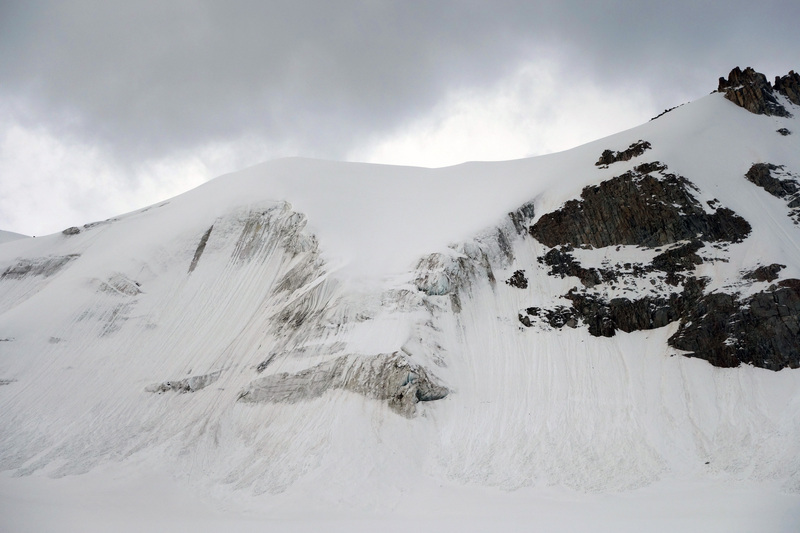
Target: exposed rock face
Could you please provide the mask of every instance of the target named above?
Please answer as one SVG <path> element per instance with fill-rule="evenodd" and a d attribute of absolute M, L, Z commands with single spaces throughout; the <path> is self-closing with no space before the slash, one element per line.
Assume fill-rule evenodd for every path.
<path fill-rule="evenodd" d="M 744 363 L 772 370 L 800 367 L 800 280 L 788 279 L 743 299 L 734 294 L 718 292 L 704 294 L 705 281 L 688 273 L 674 278 L 671 284 L 680 286 L 680 292 L 664 292 L 662 296 L 648 296 L 635 298 L 619 297 L 609 298 L 590 288 L 573 288 L 564 297 L 572 302 L 571 307 L 559 306 L 549 309 L 530 307 L 519 313 L 518 319 L 523 326 L 532 327 L 536 321 L 543 322 L 553 328 L 587 326 L 591 336 L 612 337 L 619 331 L 628 332 L 659 328 L 676 321 L 680 322 L 679 330 L 668 340 L 669 346 L 689 352 L 688 356 L 705 359 L 715 366 L 732 367 Z M 698 243 L 690 243 L 672 249 L 670 254 L 661 254 L 644 271 L 669 270 L 666 280 L 668 284 L 673 270 L 693 270 Z M 760 282 L 776 280 L 784 265 L 774 264 L 760 267 L 744 275 L 742 279 Z M 584 268 L 574 261 L 576 272 Z"/>
<path fill-rule="evenodd" d="M 795 73 L 792 69 L 786 76 L 780 77 L 776 76 L 774 85 L 774 89 L 788 98 L 794 105 L 800 105 L 800 74 Z"/>
<path fill-rule="evenodd" d="M 752 183 L 762 188 L 771 195 L 785 200 L 789 209 L 789 215 L 796 223 L 800 223 L 800 178 L 786 171 L 783 166 L 775 165 L 767 163 L 758 163 L 751 166 L 751 167 L 745 175 L 745 178 Z"/>
<path fill-rule="evenodd" d="M 779 179 L 772 176 L 772 172 L 783 169 L 783 167 L 767 163 L 757 163 L 752 166 L 745 175 L 747 180 L 763 188 L 772 195 L 782 199 L 797 193 L 799 189 L 797 183 L 792 181 Z"/>
<path fill-rule="evenodd" d="M 730 73 L 727 80 L 723 77 L 719 78 L 718 92 L 725 92 L 725 98 L 753 113 L 773 116 L 788 117 L 793 116 L 776 98 L 772 87 L 765 76 L 748 67 L 743 71 L 737 66 Z M 781 88 L 780 93 L 788 96 L 787 91 L 794 93 L 797 88 L 796 73 L 790 72 L 785 81 L 781 81 Z"/>
<path fill-rule="evenodd" d="M 588 287 L 592 287 L 604 281 L 610 281 L 616 279 L 616 274 L 613 270 L 607 269 L 585 268 L 580 265 L 570 253 L 571 247 L 555 247 L 542 257 L 538 258 L 538 261 L 551 267 L 549 274 L 555 276 L 557 275 L 563 278 L 566 276 L 573 276 L 579 278 L 584 286 Z"/>
<path fill-rule="evenodd" d="M 743 275 L 743 279 L 765 282 L 771 282 L 778 278 L 779 272 L 787 266 L 785 265 L 775 263 L 767 266 L 761 266 Z"/>
<path fill-rule="evenodd" d="M 570 200 L 559 210 L 543 215 L 530 229 L 530 234 L 541 242 L 549 246 L 565 245 L 602 247 L 616 245 L 636 245 L 652 247 L 698 238 L 708 241 L 740 241 L 751 232 L 749 223 L 726 208 L 712 208 L 714 213 L 708 213 L 689 191 L 691 183 L 685 178 L 659 170 L 657 175 L 653 172 L 654 164 L 646 164 L 624 174 L 583 190 L 580 200 Z"/>
<path fill-rule="evenodd" d="M 800 293 L 800 280 L 790 279 L 741 301 L 734 294 L 714 293 L 702 297 L 693 305 L 676 333 L 668 340 L 671 346 L 691 352 L 690 356 L 705 359 L 717 366 L 730 367 L 745 363 L 772 370 L 779 370 L 786 367 L 795 368 L 800 367 Z"/>
<path fill-rule="evenodd" d="M 677 297 L 673 296 L 672 301 L 666 299 L 645 297 L 640 299 L 616 298 L 606 301 L 592 295 L 571 291 L 565 296 L 573 302 L 573 308 L 588 326 L 590 334 L 596 336 L 613 337 L 618 329 L 628 333 L 634 331 L 652 329 L 665 326 L 679 318 L 676 309 L 680 307 L 677 302 Z"/>
<path fill-rule="evenodd" d="M 528 280 L 525 276 L 525 270 L 517 270 L 506 282 L 507 284 L 518 288 L 525 289 L 528 287 Z"/>
<path fill-rule="evenodd" d="M 344 389 L 374 399 L 387 401 L 390 408 L 402 416 L 411 417 L 416 411 L 416 404 L 421 401 L 432 401 L 444 398 L 449 392 L 447 388 L 437 383 L 422 366 L 415 364 L 402 352 L 363 357 L 353 356 L 343 356 L 315 366 L 294 374 L 286 373 L 275 374 L 254 380 L 239 396 L 239 401 L 253 403 L 262 402 L 277 403 L 284 402 L 291 403 L 320 397 L 330 389 Z"/>
<path fill-rule="evenodd" d="M 727 244 L 742 241 L 752 231 L 749 223 L 713 199 L 701 205 L 693 193 L 698 190 L 686 178 L 668 173 L 666 165 L 655 162 L 639 164 L 634 170 L 582 190 L 580 198 L 566 202 L 563 207 L 540 217 L 529 229 L 529 234 L 551 249 L 537 260 L 548 267 L 547 275 L 577 278 L 581 283 L 562 296 L 572 303 L 549 308 L 529 307 L 517 314 L 521 325 L 557 328 L 586 326 L 592 336 L 612 337 L 618 333 L 659 328 L 676 321 L 680 323 L 677 331 L 668 341 L 669 345 L 717 366 L 730 367 L 744 363 L 772 370 L 800 367 L 800 280 L 787 279 L 758 292 L 749 291 L 747 297 L 721 292 L 706 294 L 707 280 L 696 276 L 695 267 L 707 261 L 727 261 Z M 800 179 L 779 166 L 761 162 L 752 166 L 745 178 L 774 196 L 784 200 L 800 219 Z M 573 247 L 598 248 L 625 245 L 657 249 L 649 263 L 585 267 L 573 256 Z M 774 263 L 741 273 L 741 284 L 754 288 L 753 284 L 777 281 L 785 265 Z M 734 90 L 749 80 L 762 80 L 752 72 L 733 72 Z M 651 287 L 644 293 L 627 287 L 646 287 Z"/>
<path fill-rule="evenodd" d="M 614 163 L 622 161 L 628 161 L 634 157 L 640 156 L 647 150 L 651 148 L 651 144 L 647 141 L 639 140 L 639 141 L 630 145 L 627 149 L 620 151 L 604 150 L 595 166 L 607 166 Z"/>
<path fill-rule="evenodd" d="M 552 309 L 544 309 L 537 307 L 530 307 L 525 310 L 525 314 L 520 313 L 518 317 L 521 323 L 527 327 L 531 327 L 533 324 L 530 317 L 538 317 L 543 318 L 552 328 L 559 328 L 566 326 L 574 328 L 578 325 L 577 314 L 574 309 L 563 306 L 558 306 Z"/>
<path fill-rule="evenodd" d="M 673 248 L 668 249 L 654 258 L 651 264 L 653 270 L 658 270 L 667 273 L 665 280 L 667 284 L 675 286 L 684 280 L 684 276 L 678 273 L 693 270 L 698 265 L 702 263 L 702 259 L 696 252 L 705 246 L 702 241 L 695 239 L 686 244 Z"/>

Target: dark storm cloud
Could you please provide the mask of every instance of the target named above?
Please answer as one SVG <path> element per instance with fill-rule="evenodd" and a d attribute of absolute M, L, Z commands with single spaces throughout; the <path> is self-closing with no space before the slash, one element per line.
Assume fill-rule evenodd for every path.
<path fill-rule="evenodd" d="M 425 113 L 450 90 L 491 84 L 541 53 L 557 60 L 565 73 L 564 83 L 592 82 L 612 90 L 646 86 L 657 96 L 653 100 L 666 107 L 685 94 L 695 98 L 715 88 L 715 79 L 736 65 L 750 64 L 772 76 L 800 66 L 800 38 L 795 26 L 800 17 L 797 2 L 662 2 L 649 7 L 643 2 L 593 2 L 363 1 L 294 1 L 24 2 L 0 4 L 0 96 L 17 118 L 70 134 L 129 158 L 156 157 L 207 142 L 251 134 L 273 142 L 292 142 L 304 155 L 339 157 L 359 141 Z"/>

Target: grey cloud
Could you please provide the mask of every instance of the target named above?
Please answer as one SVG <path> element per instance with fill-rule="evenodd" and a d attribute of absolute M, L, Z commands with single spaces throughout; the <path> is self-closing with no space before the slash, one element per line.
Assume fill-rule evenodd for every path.
<path fill-rule="evenodd" d="M 562 65 L 565 83 L 592 82 L 613 91 L 633 85 L 649 87 L 663 107 L 682 103 L 675 98 L 700 96 L 715 88 L 715 79 L 736 65 L 750 64 L 770 75 L 800 68 L 800 38 L 794 26 L 800 15 L 796 2 L 676 2 L 647 6 L 644 2 L 398 1 L 284 1 L 224 2 L 203 0 L 159 2 L 70 1 L 3 3 L 0 7 L 0 99 L 16 102 L 17 116 L 110 149 L 118 157 L 138 159 L 157 157 L 207 142 L 245 135 L 294 144 L 305 155 L 339 158 L 361 140 L 425 113 L 451 89 L 489 85 L 538 54 L 548 54 Z"/>

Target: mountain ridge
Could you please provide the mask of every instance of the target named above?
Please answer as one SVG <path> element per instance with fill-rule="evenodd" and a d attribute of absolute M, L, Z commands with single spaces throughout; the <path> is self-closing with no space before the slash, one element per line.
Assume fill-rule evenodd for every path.
<path fill-rule="evenodd" d="M 795 210 L 800 170 L 796 104 L 781 93 L 773 97 L 792 116 L 748 113 L 721 93 L 713 93 L 638 127 L 555 155 L 498 163 L 470 163 L 438 170 L 290 159 L 264 164 L 208 183 L 181 196 L 117 218 L 44 237 L 11 241 L 0 246 L 0 469 L 18 475 L 78 476 L 109 464 L 148 460 L 215 494 L 248 494 L 271 501 L 358 502 L 365 492 L 380 502 L 441 482 L 517 489 L 545 484 L 591 492 L 640 489 L 662 480 L 688 479 L 753 484 L 770 480 L 788 491 L 800 492 L 800 380 L 797 336 L 800 242 Z"/>

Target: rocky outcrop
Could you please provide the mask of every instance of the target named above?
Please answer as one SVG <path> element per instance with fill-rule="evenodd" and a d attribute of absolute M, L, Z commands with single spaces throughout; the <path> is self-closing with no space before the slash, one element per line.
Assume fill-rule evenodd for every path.
<path fill-rule="evenodd" d="M 697 252 L 705 245 L 701 241 L 691 241 L 658 254 L 651 263 L 626 273 L 616 272 L 616 279 L 644 274 L 667 273 L 660 278 L 663 283 L 654 296 L 632 297 L 607 297 L 605 288 L 610 284 L 603 280 L 602 287 L 586 286 L 572 289 L 564 296 L 572 305 L 549 308 L 530 307 L 519 313 L 518 319 L 523 326 L 532 327 L 538 322 L 553 328 L 586 326 L 591 336 L 612 337 L 619 331 L 629 332 L 659 328 L 679 320 L 679 330 L 667 341 L 671 347 L 688 352 L 688 356 L 705 359 L 715 366 L 732 367 L 743 363 L 772 370 L 800 367 L 800 344 L 796 341 L 800 333 L 800 280 L 788 279 L 745 298 L 722 292 L 705 293 L 706 281 L 693 275 L 694 267 L 703 260 Z M 742 280 L 752 283 L 775 281 L 785 265 L 775 263 L 743 273 Z M 559 263 L 567 266 L 568 275 L 580 276 L 582 271 L 589 271 L 567 253 L 569 260 Z M 549 275 L 564 275 L 558 270 L 550 270 Z M 557 256 L 561 257 L 565 253 L 559 249 Z"/>
<path fill-rule="evenodd" d="M 639 330 L 647 330 L 665 326 L 679 318 L 677 310 L 680 306 L 675 295 L 672 299 L 654 298 L 646 297 L 638 299 L 632 299 L 620 297 L 606 301 L 596 296 L 572 290 L 565 297 L 573 301 L 573 309 L 588 327 L 590 333 L 594 336 L 613 337 L 618 329 L 627 333 Z"/>
<path fill-rule="evenodd" d="M 611 281 L 616 279 L 616 273 L 611 269 L 583 268 L 570 252 L 573 249 L 569 246 L 564 247 L 556 247 L 549 251 L 542 257 L 537 258 L 539 262 L 550 267 L 549 275 L 563 277 L 570 276 L 579 278 L 584 286 L 588 287 L 592 287 L 606 281 Z"/>
<path fill-rule="evenodd" d="M 774 90 L 787 97 L 789 101 L 796 105 L 800 105 L 800 74 L 796 73 L 792 70 L 786 75 L 781 77 L 777 76 L 776 77 L 774 85 Z"/>
<path fill-rule="evenodd" d="M 604 150 L 599 159 L 595 164 L 597 166 L 607 166 L 614 163 L 622 161 L 628 161 L 634 157 L 640 156 L 647 150 L 651 148 L 651 144 L 647 141 L 639 140 L 639 141 L 630 145 L 627 149 L 620 151 Z"/>
<path fill-rule="evenodd" d="M 696 253 L 705 246 L 703 242 L 696 238 L 688 243 L 669 249 L 654 257 L 651 265 L 651 269 L 661 271 L 667 274 L 665 281 L 667 284 L 675 286 L 683 281 L 684 277 L 678 273 L 692 270 L 703 262 L 701 257 Z"/>
<path fill-rule="evenodd" d="M 764 282 L 771 282 L 778 278 L 780 271 L 786 267 L 785 265 L 775 263 L 770 265 L 761 266 L 749 272 L 747 272 L 743 275 L 743 279 Z"/>
<path fill-rule="evenodd" d="M 742 241 L 752 231 L 749 223 L 713 199 L 702 205 L 695 196 L 696 188 L 686 178 L 668 173 L 666 165 L 651 161 L 595 186 L 585 187 L 578 199 L 570 200 L 559 209 L 541 216 L 529 229 L 529 234 L 551 249 L 537 260 L 548 267 L 547 275 L 577 278 L 581 283 L 562 296 L 571 303 L 550 308 L 529 307 L 518 313 L 518 320 L 524 327 L 586 327 L 592 336 L 611 337 L 621 332 L 655 329 L 679 321 L 677 332 L 667 340 L 670 346 L 717 366 L 730 367 L 744 363 L 772 370 L 800 367 L 800 280 L 784 280 L 756 293 L 754 284 L 775 282 L 785 265 L 774 263 L 743 272 L 738 286 L 751 286 L 750 296 L 721 292 L 706 294 L 707 280 L 696 277 L 695 268 L 706 261 L 725 261 L 726 244 Z M 773 196 L 785 200 L 790 208 L 800 211 L 800 179 L 776 164 L 760 163 L 753 165 L 744 177 Z M 626 245 L 657 249 L 650 263 L 608 265 L 606 261 L 601 268 L 583 266 L 572 253 L 575 247 L 599 248 Z M 764 81 L 751 72 L 733 72 L 731 88 L 738 91 L 747 80 Z M 643 293 L 629 287 L 646 287 L 649 279 L 650 288 Z M 612 153 L 600 161 L 613 162 Z"/>
<path fill-rule="evenodd" d="M 698 299 L 685 316 L 678 330 L 668 341 L 671 346 L 689 352 L 689 356 L 705 359 L 716 366 L 731 367 L 744 363 L 772 370 L 800 367 L 800 292 L 800 280 L 790 279 L 741 300 L 736 295 L 721 293 L 712 293 Z"/>
<path fill-rule="evenodd" d="M 774 197 L 785 200 L 789 209 L 789 215 L 796 223 L 800 223 L 800 178 L 786 171 L 783 166 L 766 163 L 755 163 L 748 171 L 745 175 L 745 178 L 752 183 L 762 188 Z"/>
<path fill-rule="evenodd" d="M 733 367 L 743 363 L 772 370 L 800 367 L 800 345 L 797 341 L 800 330 L 800 280 L 788 279 L 745 298 L 722 292 L 704 293 L 705 280 L 689 275 L 680 278 L 682 291 L 635 298 L 619 297 L 608 298 L 600 293 L 585 289 L 572 288 L 564 297 L 572 302 L 571 306 L 557 306 L 551 309 L 530 307 L 519 314 L 518 319 L 525 327 L 533 327 L 538 320 L 553 328 L 586 326 L 591 335 L 599 337 L 613 337 L 618 331 L 629 332 L 659 328 L 679 320 L 679 329 L 668 341 L 670 346 L 687 352 L 687 356 L 705 359 L 715 366 Z M 744 275 L 743 279 L 755 282 L 774 281 L 785 265 L 773 264 L 760 267 Z M 674 248 L 677 257 L 691 257 L 695 244 Z M 676 263 L 670 262 L 666 265 L 671 268 Z"/>
<path fill-rule="evenodd" d="M 522 289 L 527 289 L 528 285 L 528 280 L 525 276 L 525 270 L 517 270 L 506 282 L 508 285 Z"/>
<path fill-rule="evenodd" d="M 578 315 L 572 307 L 558 306 L 550 309 L 535 307 L 530 307 L 525 310 L 525 314 L 520 313 L 518 316 L 520 322 L 527 327 L 533 327 L 531 317 L 537 317 L 542 319 L 553 328 L 560 328 L 566 326 L 573 328 L 577 327 L 578 323 Z"/>
<path fill-rule="evenodd" d="M 655 163 L 639 165 L 635 170 L 605 181 L 598 185 L 584 188 L 579 199 L 566 202 L 562 208 L 542 216 L 530 229 L 530 234 L 545 245 L 553 247 L 560 245 L 603 247 L 617 245 L 635 245 L 653 247 L 699 238 L 705 241 L 720 241 L 739 242 L 751 232 L 750 224 L 727 208 L 712 206 L 713 213 L 708 213 L 689 191 L 692 185 L 686 178 L 664 172 L 665 166 Z"/>
<path fill-rule="evenodd" d="M 719 78 L 718 91 L 723 92 L 726 99 L 753 113 L 773 116 L 788 117 L 793 116 L 777 99 L 772 87 L 765 76 L 748 67 L 743 71 L 737 66 L 730 73 L 727 79 L 723 77 Z M 797 84 L 796 74 L 790 72 L 785 81 L 780 82 L 782 88 L 778 92 L 785 95 L 796 90 Z"/>
<path fill-rule="evenodd" d="M 319 397 L 329 390 L 341 389 L 360 394 L 368 398 L 385 401 L 392 410 L 408 418 L 416 414 L 416 403 L 442 399 L 450 392 L 447 388 L 439 384 L 422 366 L 412 362 L 406 354 L 398 351 L 391 354 L 382 354 L 371 356 L 343 356 L 296 373 L 278 373 L 254 380 L 239 396 L 239 401 L 250 403 L 294 403 Z"/>
<path fill-rule="evenodd" d="M 773 171 L 781 170 L 785 167 L 766 163 L 758 163 L 751 166 L 751 167 L 745 175 L 745 178 L 752 183 L 761 187 L 772 195 L 779 198 L 785 198 L 796 194 L 800 188 L 796 182 L 784 179 L 783 180 L 772 176 Z"/>

